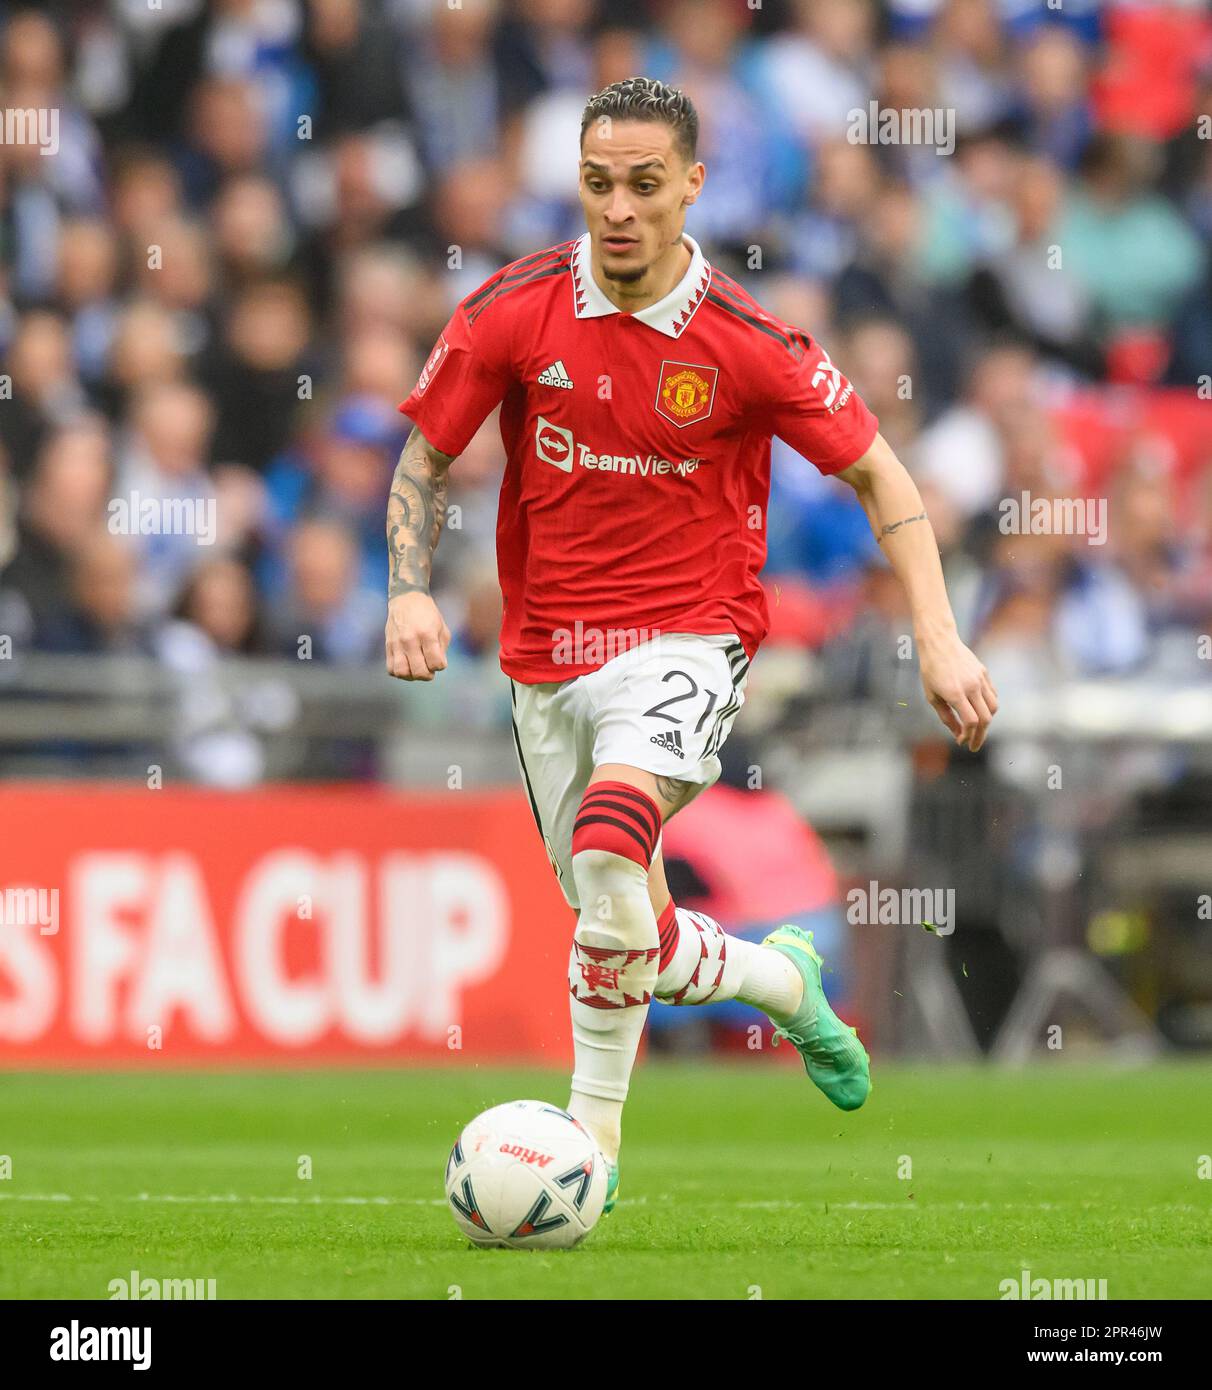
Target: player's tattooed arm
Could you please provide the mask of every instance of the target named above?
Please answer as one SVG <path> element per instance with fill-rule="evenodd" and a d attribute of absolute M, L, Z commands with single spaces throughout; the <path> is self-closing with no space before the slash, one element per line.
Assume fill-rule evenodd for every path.
<path fill-rule="evenodd" d="M 938 545 L 915 482 L 879 433 L 865 454 L 836 476 L 853 487 L 874 533 L 904 589 L 910 609 L 920 673 L 926 698 L 957 742 L 978 751 L 998 707 L 995 689 L 981 660 L 961 641 L 946 589 Z"/>
<path fill-rule="evenodd" d="M 428 593 L 433 556 L 444 521 L 447 502 L 447 474 L 452 458 L 431 446 L 418 428 L 414 427 L 401 453 L 392 482 L 387 511 L 387 538 L 389 561 L 389 599 L 411 592 Z"/>
<path fill-rule="evenodd" d="M 399 679 L 430 681 L 438 671 L 445 669 L 450 633 L 429 591 L 432 558 L 446 514 L 447 474 L 452 458 L 431 446 L 419 429 L 414 428 L 401 454 L 393 477 L 387 511 L 387 538 L 389 565 L 388 610 L 385 638 L 387 671 Z"/>

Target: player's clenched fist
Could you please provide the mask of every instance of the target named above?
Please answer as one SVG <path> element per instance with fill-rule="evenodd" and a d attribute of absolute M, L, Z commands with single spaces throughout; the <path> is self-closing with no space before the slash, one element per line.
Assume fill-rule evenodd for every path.
<path fill-rule="evenodd" d="M 435 673 L 447 667 L 446 652 L 451 635 L 432 597 L 424 593 L 414 592 L 398 595 L 389 601 L 385 635 L 387 672 L 392 676 L 406 680 L 431 681 Z"/>

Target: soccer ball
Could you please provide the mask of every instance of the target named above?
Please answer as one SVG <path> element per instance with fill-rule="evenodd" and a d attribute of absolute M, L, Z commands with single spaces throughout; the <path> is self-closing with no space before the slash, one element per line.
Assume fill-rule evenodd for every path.
<path fill-rule="evenodd" d="M 564 1250 L 576 1245 L 593 1228 L 602 1213 L 607 1187 L 607 1163 L 587 1130 L 565 1110 L 543 1101 L 521 1100 L 498 1105 L 480 1114 L 463 1129 L 446 1164 L 445 1187 L 449 1208 L 459 1229 L 478 1246 Z"/>

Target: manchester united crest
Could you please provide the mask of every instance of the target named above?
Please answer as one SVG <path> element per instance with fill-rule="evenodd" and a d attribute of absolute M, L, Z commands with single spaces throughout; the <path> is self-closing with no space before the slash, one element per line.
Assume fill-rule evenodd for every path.
<path fill-rule="evenodd" d="M 658 413 L 679 428 L 709 417 L 712 410 L 718 375 L 718 368 L 678 362 L 664 361 L 661 365 L 659 386 L 655 406 Z"/>

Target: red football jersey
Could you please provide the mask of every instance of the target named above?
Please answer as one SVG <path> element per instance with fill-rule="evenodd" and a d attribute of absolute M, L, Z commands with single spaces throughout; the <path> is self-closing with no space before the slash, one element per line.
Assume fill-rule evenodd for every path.
<path fill-rule="evenodd" d="M 683 238 L 693 255 L 686 275 L 665 299 L 636 313 L 621 313 L 591 277 L 589 234 L 505 266 L 459 305 L 435 346 L 410 397 L 399 407 L 439 451 L 458 456 L 497 403 L 507 461 L 499 504 L 497 550 L 504 605 L 500 666 L 523 684 L 564 680 L 594 669 L 630 644 L 621 633 L 736 633 L 751 659 L 768 628 L 768 611 L 758 576 L 765 561 L 771 437 L 777 434 L 827 475 L 846 468 L 868 450 L 878 422 L 823 350 L 809 336 L 769 315 L 731 279 L 709 265 L 691 238 Z"/>

